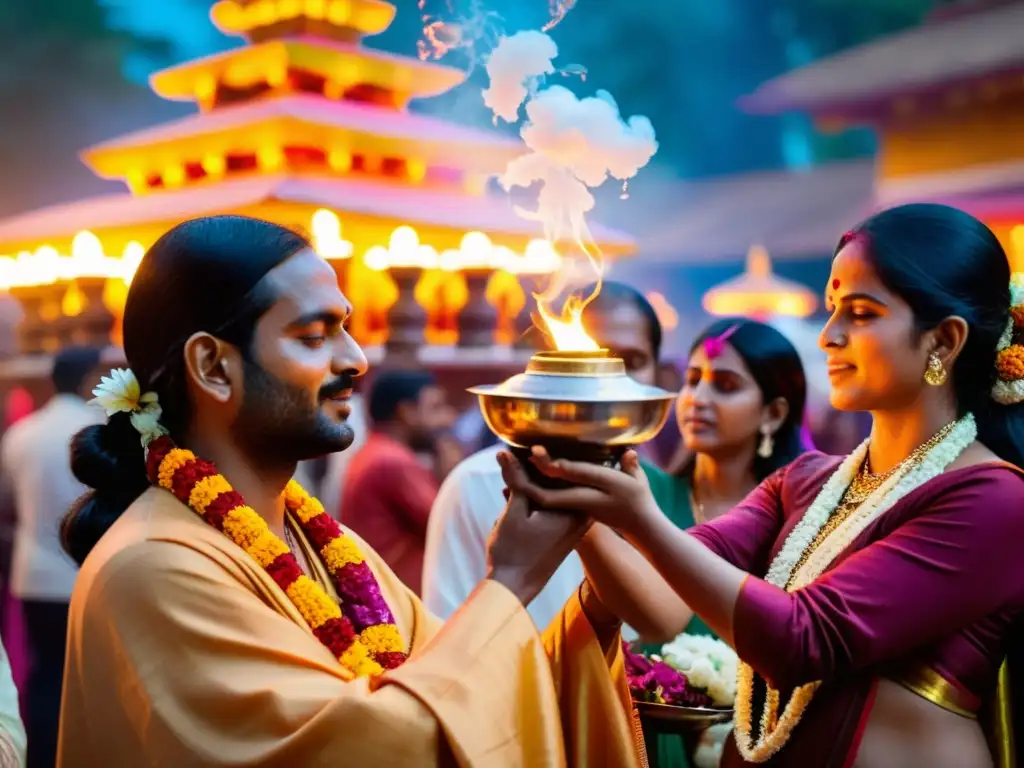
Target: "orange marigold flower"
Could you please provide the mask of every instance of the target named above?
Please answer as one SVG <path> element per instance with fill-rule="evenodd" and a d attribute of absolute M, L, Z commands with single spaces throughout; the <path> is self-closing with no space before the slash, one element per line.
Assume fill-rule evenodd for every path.
<path fill-rule="evenodd" d="M 341 613 L 337 604 L 314 582 L 309 577 L 302 575 L 286 590 L 288 595 L 311 628 L 316 629 L 330 619 L 339 617 Z"/>
<path fill-rule="evenodd" d="M 1015 328 L 1024 328 L 1024 305 L 1011 307 L 1010 312 Z"/>
<path fill-rule="evenodd" d="M 286 554 L 289 550 L 286 544 L 272 532 L 268 528 L 264 528 L 256 539 L 246 549 L 249 555 L 265 568 L 271 565 L 278 556 Z"/>
<path fill-rule="evenodd" d="M 996 362 L 997 372 L 1000 379 L 1008 382 L 1024 379 L 1024 346 L 1017 344 L 1013 344 L 1007 348 L 999 351 Z"/>
<path fill-rule="evenodd" d="M 365 628 L 358 637 L 372 653 L 383 653 L 403 650 L 403 642 L 398 629 L 394 624 L 381 624 Z"/>
<path fill-rule="evenodd" d="M 355 542 L 350 537 L 342 535 L 332 540 L 321 550 L 321 555 L 329 570 L 333 573 L 339 572 L 345 565 L 362 563 L 364 559 L 362 554 Z"/>
<path fill-rule="evenodd" d="M 204 515 L 209 504 L 222 493 L 232 490 L 231 486 L 221 474 L 200 478 L 190 493 L 189 505 L 199 513 Z"/>
<path fill-rule="evenodd" d="M 299 507 L 304 502 L 308 495 L 302 487 L 296 480 L 292 479 L 287 484 L 284 492 L 285 502 L 288 507 Z"/>
<path fill-rule="evenodd" d="M 224 532 L 239 546 L 248 551 L 262 534 L 270 532 L 264 520 L 245 504 L 234 508 L 225 515 L 223 525 Z"/>
<path fill-rule="evenodd" d="M 182 449 L 174 449 L 168 453 L 161 463 L 158 472 L 158 482 L 161 487 L 171 490 L 174 473 L 187 463 L 195 458 L 195 455 L 190 451 Z"/>
<path fill-rule="evenodd" d="M 384 670 L 377 661 L 373 659 L 365 645 L 357 640 L 343 653 L 339 660 L 343 665 L 354 672 L 357 677 L 368 676 L 374 676 L 382 674 Z"/>

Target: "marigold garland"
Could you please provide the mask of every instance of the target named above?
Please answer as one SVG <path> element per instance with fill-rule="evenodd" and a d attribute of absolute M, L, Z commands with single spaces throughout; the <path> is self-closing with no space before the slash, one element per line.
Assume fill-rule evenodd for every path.
<path fill-rule="evenodd" d="M 318 584 L 303 573 L 293 553 L 219 473 L 214 465 L 177 446 L 165 435 L 148 444 L 147 471 L 151 482 L 169 491 L 216 529 L 224 533 L 264 568 L 279 587 L 287 594 L 314 634 L 355 677 L 372 676 L 401 665 L 407 657 L 402 638 L 374 576 L 357 545 L 324 510 L 320 502 L 306 493 L 296 481 L 289 482 L 284 495 L 285 505 L 323 561 L 340 596 L 340 606 Z"/>

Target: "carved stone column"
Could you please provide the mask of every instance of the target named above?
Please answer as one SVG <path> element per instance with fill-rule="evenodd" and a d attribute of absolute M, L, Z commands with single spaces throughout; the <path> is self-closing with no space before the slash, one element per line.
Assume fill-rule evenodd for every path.
<path fill-rule="evenodd" d="M 103 300 L 106 278 L 78 278 L 78 285 L 85 298 L 85 306 L 83 312 L 76 318 L 78 322 L 72 334 L 73 343 L 104 348 L 110 344 L 116 319 Z"/>
<path fill-rule="evenodd" d="M 487 301 L 486 290 L 489 279 L 494 271 L 490 269 L 469 269 L 463 272 L 467 286 L 468 297 L 467 302 L 460 312 L 457 321 L 459 347 L 483 347 L 493 345 L 498 321 L 498 310 Z"/>
<path fill-rule="evenodd" d="M 38 354 L 45 351 L 46 322 L 42 319 L 42 307 L 44 299 L 44 287 L 35 286 L 11 288 L 10 293 L 20 304 L 23 315 L 17 329 L 18 347 L 21 354 Z"/>
<path fill-rule="evenodd" d="M 425 330 L 427 319 L 426 310 L 415 300 L 415 288 L 422 275 L 422 269 L 418 267 L 395 267 L 388 270 L 398 289 L 398 298 L 388 311 L 388 334 L 386 349 L 389 355 L 415 356 L 416 352 L 425 342 Z"/>

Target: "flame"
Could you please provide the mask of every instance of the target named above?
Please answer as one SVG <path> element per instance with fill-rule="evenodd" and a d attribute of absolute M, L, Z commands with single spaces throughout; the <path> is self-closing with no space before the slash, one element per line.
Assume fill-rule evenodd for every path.
<path fill-rule="evenodd" d="M 537 313 L 543 322 L 543 326 L 538 325 L 558 351 L 595 352 L 601 350 L 601 346 L 587 334 L 582 321 L 582 316 L 585 309 L 601 292 L 603 277 L 603 261 L 600 251 L 595 247 L 591 251 L 580 237 L 576 243 L 587 256 L 589 263 L 596 273 L 597 282 L 591 294 L 584 299 L 573 293 L 567 297 L 560 314 L 555 314 L 552 310 L 553 303 L 563 291 L 569 278 L 569 273 L 565 266 L 553 275 L 545 291 L 533 295 L 537 305 Z M 558 255 L 553 245 L 548 241 L 548 247 Z"/>
<path fill-rule="evenodd" d="M 587 334 L 582 322 L 582 314 L 586 306 L 598 294 L 599 288 L 585 300 L 575 295 L 571 295 L 567 298 L 560 317 L 555 315 L 546 307 L 542 296 L 536 296 L 538 312 L 546 327 L 543 329 L 549 337 L 557 350 L 562 351 L 596 352 L 601 349 L 600 345 Z"/>

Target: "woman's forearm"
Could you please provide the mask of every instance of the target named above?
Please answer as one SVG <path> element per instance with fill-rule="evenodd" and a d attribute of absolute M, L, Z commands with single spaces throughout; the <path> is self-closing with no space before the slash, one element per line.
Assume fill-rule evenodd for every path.
<path fill-rule="evenodd" d="M 642 553 L 679 597 L 723 640 L 734 647 L 733 622 L 736 604 L 744 581 L 748 574 L 721 558 L 687 533 L 677 528 L 662 515 L 650 514 L 639 528 L 626 534 L 629 541 Z"/>
<path fill-rule="evenodd" d="M 693 613 L 675 591 L 649 562 L 632 545 L 606 526 L 595 523 L 577 547 L 589 582 L 600 600 L 606 607 L 639 633 L 641 639 L 650 642 L 666 642 L 681 633 L 692 617 Z"/>

